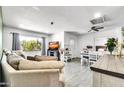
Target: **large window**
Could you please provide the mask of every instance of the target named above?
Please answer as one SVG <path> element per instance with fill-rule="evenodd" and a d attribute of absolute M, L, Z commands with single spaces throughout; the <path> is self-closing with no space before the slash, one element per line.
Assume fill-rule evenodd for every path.
<path fill-rule="evenodd" d="M 28 36 L 20 35 L 20 39 L 21 49 L 24 51 L 38 51 L 42 49 L 42 38 L 34 37 Z"/>

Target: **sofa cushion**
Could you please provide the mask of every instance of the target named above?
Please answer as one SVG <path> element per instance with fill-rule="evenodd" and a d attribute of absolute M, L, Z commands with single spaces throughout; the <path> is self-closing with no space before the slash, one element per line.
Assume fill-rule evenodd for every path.
<path fill-rule="evenodd" d="M 24 58 L 14 53 L 11 54 L 7 56 L 7 60 L 8 64 L 12 66 L 14 69 L 18 70 L 18 67 L 20 60 L 24 60 Z"/>
<path fill-rule="evenodd" d="M 36 55 L 35 57 L 35 61 L 48 61 L 53 60 L 57 61 L 57 57 L 49 56 L 41 55 L 43 56 Z"/>
<path fill-rule="evenodd" d="M 31 56 L 27 56 L 27 60 L 30 60 L 35 61 L 35 57 Z"/>
<path fill-rule="evenodd" d="M 21 60 L 19 66 L 19 70 L 27 70 L 40 69 L 62 69 L 64 66 L 64 62 L 58 61 L 42 61 L 42 62 L 27 60 Z"/>

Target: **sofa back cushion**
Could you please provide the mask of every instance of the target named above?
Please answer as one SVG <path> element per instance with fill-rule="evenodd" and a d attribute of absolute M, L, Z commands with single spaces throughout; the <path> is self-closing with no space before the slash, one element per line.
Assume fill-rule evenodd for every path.
<path fill-rule="evenodd" d="M 52 61 L 50 60 L 54 61 L 52 60 L 57 61 L 58 58 L 57 57 L 49 56 L 43 56 L 45 55 L 39 56 L 37 55 L 33 58 L 35 58 L 35 61 Z"/>
<path fill-rule="evenodd" d="M 18 67 L 20 60 L 26 60 L 24 58 L 14 53 L 11 54 L 7 56 L 7 60 L 8 64 L 12 66 L 14 69 L 18 70 Z"/>
<path fill-rule="evenodd" d="M 19 70 L 28 70 L 41 69 L 62 69 L 64 66 L 64 62 L 58 61 L 40 61 L 42 62 L 28 60 L 21 60 L 19 66 Z"/>

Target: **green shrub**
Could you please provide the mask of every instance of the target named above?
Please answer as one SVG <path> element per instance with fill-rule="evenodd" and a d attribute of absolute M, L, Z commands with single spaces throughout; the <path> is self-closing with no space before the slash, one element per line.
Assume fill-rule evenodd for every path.
<path fill-rule="evenodd" d="M 21 41 L 21 45 L 23 49 L 23 51 L 34 51 L 41 50 L 41 42 L 40 42 L 37 40 L 32 40 L 28 41 L 25 40 Z"/>

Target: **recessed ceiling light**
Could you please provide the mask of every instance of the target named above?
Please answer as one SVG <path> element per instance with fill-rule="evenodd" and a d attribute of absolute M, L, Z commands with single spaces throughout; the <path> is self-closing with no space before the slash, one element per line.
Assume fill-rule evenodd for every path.
<path fill-rule="evenodd" d="M 95 13 L 94 16 L 94 18 L 98 18 L 102 16 L 101 13 Z"/>

